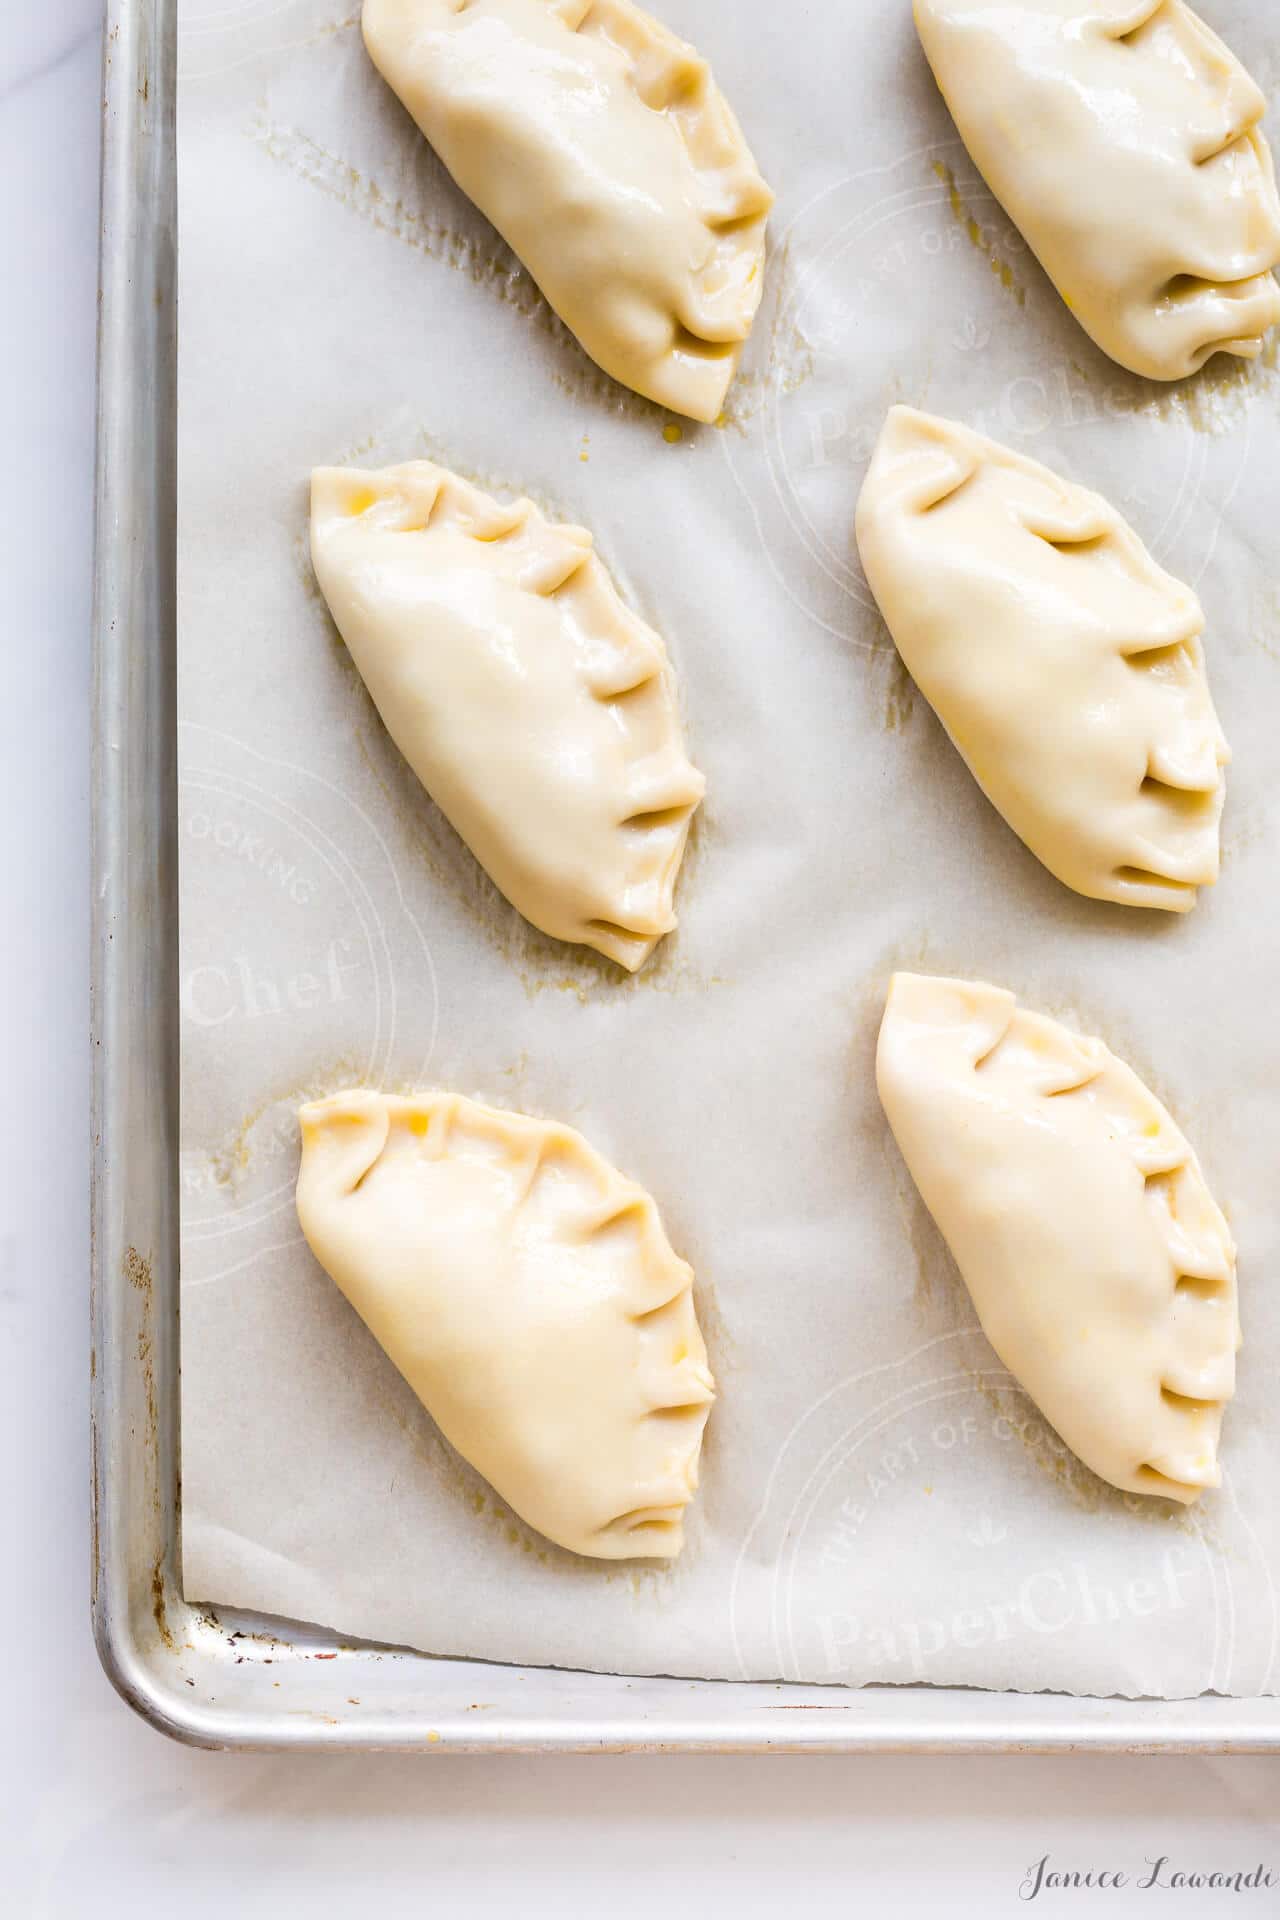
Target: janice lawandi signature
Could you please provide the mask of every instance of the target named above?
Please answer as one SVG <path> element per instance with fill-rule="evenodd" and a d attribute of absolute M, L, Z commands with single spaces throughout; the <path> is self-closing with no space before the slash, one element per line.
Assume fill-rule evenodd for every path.
<path fill-rule="evenodd" d="M 1028 1868 L 1019 1888 L 1019 1898 L 1029 1902 L 1048 1892 L 1125 1889 L 1181 1891 L 1218 1890 L 1241 1893 L 1280 1887 L 1280 1871 L 1261 1864 L 1248 1868 L 1192 1869 L 1176 1866 L 1170 1856 L 1147 1857 L 1142 1872 L 1108 1868 L 1061 1868 L 1048 1852 Z"/>

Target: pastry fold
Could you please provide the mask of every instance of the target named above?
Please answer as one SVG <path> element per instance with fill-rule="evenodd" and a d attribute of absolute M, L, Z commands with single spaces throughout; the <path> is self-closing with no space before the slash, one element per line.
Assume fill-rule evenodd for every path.
<path fill-rule="evenodd" d="M 1182 0 L 914 0 L 918 32 L 941 91 L 975 164 L 1025 237 L 1077 320 L 1111 359 L 1141 375 L 1166 382 L 1191 374 L 1219 350 L 1252 359 L 1280 316 L 1280 290 L 1270 270 L 1280 261 L 1280 205 L 1271 153 L 1260 127 L 1267 101 L 1237 58 Z"/>
<path fill-rule="evenodd" d="M 706 423 L 718 417 L 762 296 L 766 219 L 773 199 L 705 60 L 631 0 L 363 0 L 363 33 L 369 54 L 461 188 L 502 234 L 586 352 L 614 378 L 657 403 Z"/>
<path fill-rule="evenodd" d="M 442 468 L 420 461 L 378 471 L 319 469 L 312 477 L 311 553 L 316 575 L 340 632 L 389 732 L 410 766 L 506 898 L 533 924 L 557 939 L 589 945 L 633 972 L 675 926 L 674 891 L 691 821 L 706 784 L 685 753 L 673 673 L 660 637 L 624 606 L 585 529 L 550 523 L 526 498 L 504 505 Z"/>
<path fill-rule="evenodd" d="M 616 1171 L 574 1130 L 438 1092 L 403 1098 L 354 1089 L 301 1108 L 302 1156 L 297 1188 L 298 1219 L 313 1251 L 451 1443 L 523 1519 L 556 1544 L 595 1558 L 674 1557 L 682 1548 L 685 1511 L 695 1495 L 702 1434 L 715 1391 L 693 1305 L 691 1269 L 671 1250 L 652 1198 Z"/>
<path fill-rule="evenodd" d="M 1228 748 L 1209 691 L 1201 639 L 1204 617 L 1195 593 L 1158 566 L 1133 530 L 1103 497 L 956 423 L 896 406 L 888 416 L 857 506 L 857 538 L 864 569 L 899 652 L 987 797 L 1049 871 L 1082 895 L 1133 906 L 1187 912 L 1218 876 Z"/>
<path fill-rule="evenodd" d="M 1234 1392 L 1239 1331 L 1234 1244 L 1189 1143 L 1159 1101 L 1100 1040 L 1079 1037 L 1048 1017 L 1021 1010 L 1011 993 L 980 983 L 899 973 L 892 979 L 878 1046 L 877 1080 L 885 1113 L 916 1185 L 958 1264 L 988 1340 L 1062 1438 L 1093 1471 L 1118 1488 L 1190 1502 L 1220 1481 L 1218 1446 L 1224 1405 Z"/>

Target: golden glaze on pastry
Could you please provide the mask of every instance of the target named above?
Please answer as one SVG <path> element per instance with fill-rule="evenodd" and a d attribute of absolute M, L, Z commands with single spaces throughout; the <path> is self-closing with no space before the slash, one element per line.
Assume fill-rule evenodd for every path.
<path fill-rule="evenodd" d="M 684 751 L 673 673 L 660 637 L 624 606 L 585 529 L 550 524 L 527 499 L 503 505 L 438 466 L 421 461 L 379 471 L 320 469 L 312 476 L 312 562 L 335 621 L 389 732 L 411 767 L 501 891 L 534 925 L 557 938 L 591 946 L 633 971 L 677 923 L 672 900 L 691 820 L 706 786 Z"/>
<path fill-rule="evenodd" d="M 693 1306 L 691 1269 L 672 1252 L 651 1197 L 616 1171 L 575 1131 L 438 1092 L 402 1099 L 358 1089 L 303 1107 L 297 1214 L 312 1250 L 454 1446 L 524 1520 L 561 1546 L 597 1558 L 675 1557 L 683 1544 L 684 1513 L 697 1487 L 699 1451 L 715 1389 Z"/>
<path fill-rule="evenodd" d="M 936 79 L 975 164 L 1027 239 L 1077 320 L 1110 357 L 1138 374 L 1162 381 L 1184 378 L 1219 350 L 1253 358 L 1280 315 L 1280 289 L 1270 271 L 1280 260 L 1280 204 L 1271 154 L 1261 128 L 1266 99 L 1236 58 L 1182 0 L 915 0 L 916 25 Z"/>
<path fill-rule="evenodd" d="M 1051 873 L 1083 895 L 1134 906 L 1187 912 L 1219 872 L 1219 831 L 1229 753 L 1208 688 L 1200 637 L 1205 618 L 1194 592 L 1161 570 L 1119 514 L 1102 497 L 954 422 L 897 407 L 889 414 L 857 506 L 857 538 L 864 569 L 902 658 L 989 799 Z"/>

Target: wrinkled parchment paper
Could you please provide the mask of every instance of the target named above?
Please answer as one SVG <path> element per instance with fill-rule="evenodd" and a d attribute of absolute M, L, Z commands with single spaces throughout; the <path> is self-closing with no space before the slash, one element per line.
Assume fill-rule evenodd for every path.
<path fill-rule="evenodd" d="M 966 160 L 916 45 L 905 0 L 797 9 L 732 0 L 664 0 L 663 14 L 709 56 L 778 195 L 765 307 L 722 425 L 698 430 L 627 394 L 592 368 L 484 220 L 463 200 L 362 53 L 354 0 L 186 0 L 181 12 L 181 594 L 184 1548 L 186 1593 L 446 1654 L 671 1675 L 936 1682 L 1162 1696 L 1275 1688 L 1280 1338 L 1275 1089 L 1280 1079 L 1275 712 L 1280 708 L 1280 374 L 1220 361 L 1186 387 L 1157 389 L 1107 363 L 1072 322 Z M 657 1196 L 673 1243 L 697 1268 L 699 1306 L 720 1386 L 685 1556 L 672 1568 L 579 1562 L 529 1531 L 451 1451 L 303 1245 L 292 1206 L 298 1098 L 350 1084 L 446 1087 L 571 1123 Z M 310 467 L 428 456 L 589 527 L 631 601 L 664 635 L 680 674 L 692 749 L 710 784 L 680 889 L 681 929 L 638 980 L 532 932 L 498 896 L 398 758 L 338 641 L 308 569 L 305 516 Z M 872 1084 L 873 1047 L 887 974 L 898 965 L 989 978 L 1105 1039 L 1155 1087 L 1190 1134 L 1238 1237 L 1246 1348 L 1225 1434 L 1226 1483 L 1192 1513 L 1110 1492 L 1066 1453 L 978 1335 L 966 1293 L 889 1140 Z M 1187 921 L 1083 902 L 1046 875 L 988 807 L 900 667 L 859 572 L 850 534 L 856 493 L 885 409 L 899 399 L 962 418 L 1113 497 L 1166 565 L 1202 591 L 1213 687 L 1233 746 L 1222 883 Z M 1206 0 L 1206 12 L 1274 93 L 1280 49 L 1265 0 Z"/>

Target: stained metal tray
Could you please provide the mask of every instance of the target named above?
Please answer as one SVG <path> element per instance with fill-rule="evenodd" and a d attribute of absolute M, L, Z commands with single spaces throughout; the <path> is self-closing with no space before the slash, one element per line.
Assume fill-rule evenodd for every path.
<path fill-rule="evenodd" d="M 988 1751 L 1280 1751 L 1280 1700 L 1205 1698 L 1175 1703 L 1129 1702 L 918 1687 L 828 1688 L 615 1677 L 485 1664 L 348 1644 L 310 1629 L 187 1605 L 181 1595 L 177 1549 L 180 1508 L 175 600 L 175 365 L 176 359 L 175 0 L 109 0 L 105 56 L 95 628 L 93 1098 L 93 1620 L 101 1660 L 120 1693 L 155 1727 L 204 1747 L 447 1750 Z"/>

